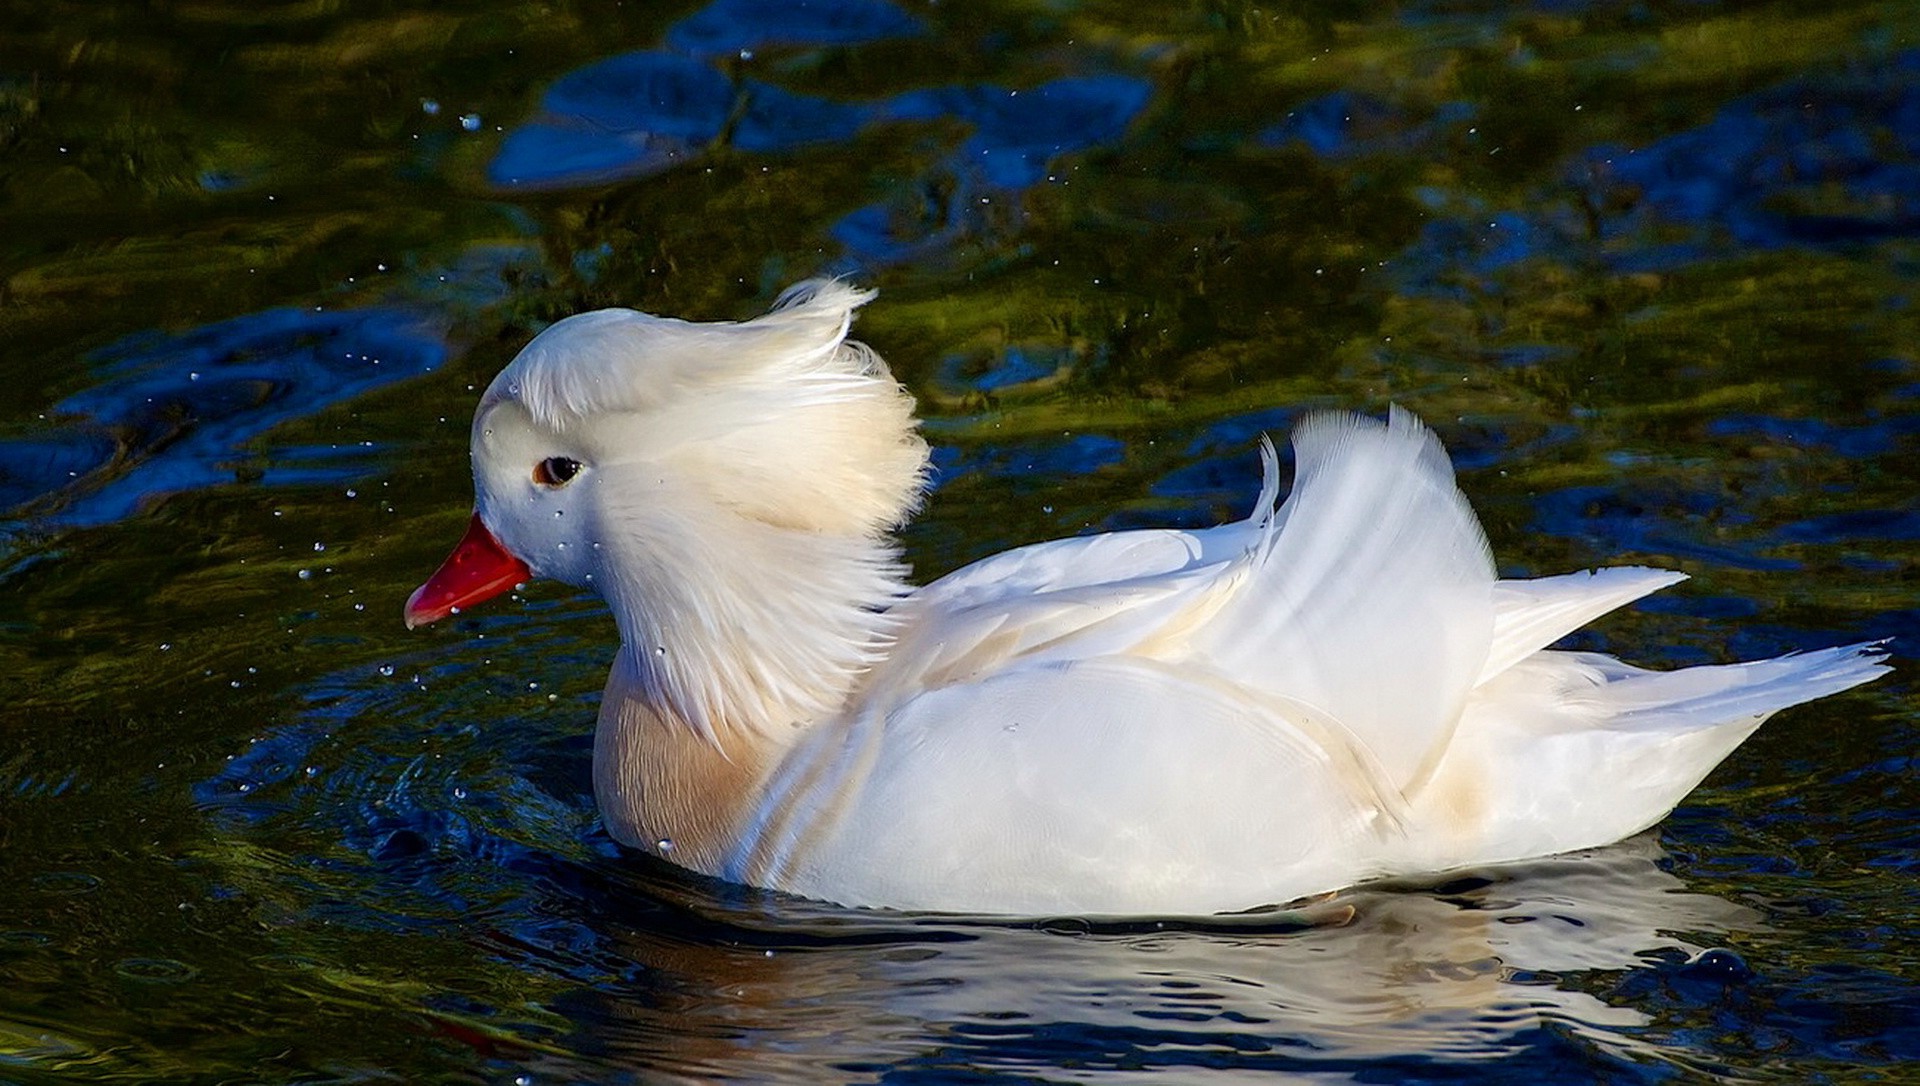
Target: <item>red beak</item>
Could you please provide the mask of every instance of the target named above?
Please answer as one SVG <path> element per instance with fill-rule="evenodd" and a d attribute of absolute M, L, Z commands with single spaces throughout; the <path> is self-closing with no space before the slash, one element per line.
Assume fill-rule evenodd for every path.
<path fill-rule="evenodd" d="M 476 512 L 465 535 L 451 554 L 428 580 L 412 593 L 405 605 L 404 618 L 409 629 L 437 621 L 462 608 L 487 600 L 531 579 L 532 575 L 526 564 L 508 552 L 483 524 Z"/>

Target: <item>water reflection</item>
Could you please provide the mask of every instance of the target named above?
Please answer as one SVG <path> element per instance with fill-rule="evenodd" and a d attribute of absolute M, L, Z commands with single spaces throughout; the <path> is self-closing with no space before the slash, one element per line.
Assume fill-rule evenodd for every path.
<path fill-rule="evenodd" d="M 1151 85 L 1127 76 L 1103 75 L 1055 80 L 1024 91 L 992 86 L 965 86 L 910 92 L 885 105 L 882 117 L 905 121 L 929 121 L 948 116 L 971 125 L 973 133 L 935 169 L 886 200 L 850 212 L 833 228 L 833 235 L 854 256 L 873 266 L 932 256 L 967 237 L 1017 223 L 1019 210 L 1007 198 L 1044 182 L 1065 180 L 1048 172 L 1062 155 L 1096 147 L 1118 139 L 1151 98 Z"/>
<path fill-rule="evenodd" d="M 1467 102 L 1445 103 L 1424 120 L 1416 119 L 1379 97 L 1345 89 L 1310 99 L 1289 110 L 1284 119 L 1254 137 L 1255 145 L 1272 148 L 1299 146 L 1328 159 L 1351 159 L 1368 155 L 1418 153 L 1464 133 L 1477 110 Z"/>
<path fill-rule="evenodd" d="M 1049 170 L 1062 155 L 1116 141 L 1151 99 L 1152 86 L 1142 79 L 1113 74 L 1058 78 L 1026 89 L 977 84 L 918 89 L 865 101 L 844 101 L 800 93 L 722 66 L 767 45 L 850 45 L 921 33 L 919 21 L 878 0 L 844 0 L 785 6 L 760 0 L 719 0 L 668 30 L 667 48 L 618 55 L 575 70 L 557 80 L 543 97 L 541 115 L 511 130 L 487 170 L 490 181 L 506 188 L 557 189 L 652 176 L 684 164 L 723 144 L 751 154 L 770 154 L 812 145 L 849 142 L 875 125 L 959 123 L 971 133 L 926 174 L 895 187 L 893 197 L 847 213 L 832 233 L 853 257 L 871 266 L 923 256 L 1006 220 L 1014 212 L 994 202 L 1049 180 Z"/>
<path fill-rule="evenodd" d="M 560 188 L 652 175 L 693 159 L 731 127 L 731 139 L 744 149 L 763 152 L 850 138 L 870 116 L 867 109 L 791 93 L 754 79 L 736 83 L 703 60 L 661 52 L 641 52 L 616 57 L 576 71 L 557 81 L 545 97 L 542 116 L 510 131 L 489 168 L 489 178 L 498 185 L 525 188 Z"/>
<path fill-rule="evenodd" d="M 1632 1005 L 1605 998 L 1607 973 L 1702 955 L 1718 936 L 1765 927 L 1751 908 L 1689 890 L 1659 866 L 1662 851 L 1646 836 L 1615 847 L 1457 878 L 1436 888 L 1375 888 L 1349 892 L 1299 913 L 1232 917 L 1197 923 L 1055 921 L 1036 926 L 852 913 L 783 900 L 717 901 L 662 879 L 644 888 L 680 916 L 639 915 L 618 900 L 636 887 L 608 886 L 593 928 L 617 934 L 608 950 L 638 966 L 625 981 L 566 1001 L 581 1033 L 569 1045 L 626 1066 L 788 1081 L 817 1081 L 828 1058 L 834 1080 L 865 1081 L 903 1074 L 1078 1067 L 1083 1073 L 1148 1069 L 1328 1072 L 1534 1057 L 1555 1048 L 1583 1063 L 1672 1059 L 1638 1035 L 1649 1019 Z"/>
<path fill-rule="evenodd" d="M 716 0 L 672 27 L 667 34 L 668 45 L 688 53 L 722 56 L 774 46 L 846 45 L 921 34 L 927 29 L 919 20 L 884 0 Z"/>
<path fill-rule="evenodd" d="M 762 155 L 814 144 L 847 142 L 872 124 L 958 121 L 972 132 L 927 175 L 900 187 L 896 197 L 848 212 L 832 233 L 852 254 L 873 263 L 897 262 L 951 243 L 1010 213 L 992 202 L 1048 180 L 1048 168 L 1062 155 L 1117 139 L 1151 96 L 1148 83 L 1123 76 L 1064 77 L 1026 90 L 980 85 L 913 91 L 880 101 L 842 102 L 791 92 L 760 80 L 731 78 L 701 59 L 650 50 L 614 57 L 571 73 L 556 82 L 544 99 L 542 116 L 509 132 L 488 171 L 496 185 L 526 188 L 565 188 L 649 176 L 691 161 L 717 142 Z"/>
<path fill-rule="evenodd" d="M 689 160 L 722 138 L 745 151 L 766 153 L 817 143 L 847 140 L 882 112 L 876 104 L 849 104 L 791 92 L 764 81 L 729 76 L 717 64 L 751 58 L 753 50 L 770 46 L 844 46 L 922 33 L 920 22 L 883 0 L 813 0 L 793 4 L 764 0 L 717 0 L 669 29 L 666 49 L 630 53 L 594 63 L 559 78 L 543 98 L 541 115 L 509 133 L 488 169 L 494 184 L 518 188 L 562 188 L 651 175 Z"/>
<path fill-rule="evenodd" d="M 1527 211 L 1503 209 L 1458 189 L 1424 188 L 1418 194 L 1440 216 L 1392 263 L 1403 288 L 1455 295 L 1462 286 L 1497 291 L 1490 278 L 1527 260 L 1544 257 L 1581 265 L 1596 264 L 1613 273 L 1669 271 L 1729 256 L 1729 247 L 1764 249 L 1784 247 L 1843 248 L 1920 233 L 1920 50 L 1794 80 L 1734 100 L 1696 127 L 1637 146 L 1601 144 L 1570 155 L 1552 189 L 1535 193 Z M 1300 110 L 1296 119 L 1266 135 L 1270 144 L 1296 140 L 1329 157 L 1431 142 L 1432 130 L 1380 104 L 1337 95 Z M 1472 128 L 1477 144 L 1491 139 Z"/>
<path fill-rule="evenodd" d="M 166 495 L 240 479 L 294 485 L 347 481 L 371 470 L 371 444 L 289 445 L 264 450 L 254 444 L 275 427 L 436 368 L 446 355 L 437 323 L 412 312 L 383 308 L 330 311 L 285 308 L 252 314 L 177 334 L 149 333 L 106 347 L 90 359 L 98 382 L 52 406 L 46 413 L 56 424 L 0 443 L 0 509 L 35 514 L 42 524 L 88 526 L 113 522 Z"/>
<path fill-rule="evenodd" d="M 1728 104 L 1704 125 L 1635 149 L 1599 148 L 1587 155 L 1587 198 L 1595 208 L 1620 209 L 1607 215 L 1603 237 L 1647 230 L 1662 222 L 1717 229 L 1743 246 L 1844 245 L 1920 232 L 1920 51 L 1911 51 L 1812 80 L 1795 80 Z"/>

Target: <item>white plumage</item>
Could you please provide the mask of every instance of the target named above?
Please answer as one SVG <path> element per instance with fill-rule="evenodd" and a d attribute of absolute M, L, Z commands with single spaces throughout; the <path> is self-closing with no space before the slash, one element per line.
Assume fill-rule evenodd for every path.
<path fill-rule="evenodd" d="M 1376 877 L 1516 859 L 1608 843 L 1655 823 L 1772 712 L 1870 680 L 1885 671 L 1877 645 L 1858 645 L 1740 665 L 1656 672 L 1546 646 L 1599 615 L 1682 578 L 1661 570 L 1624 568 L 1503 582 L 1437 438 L 1411 416 L 1315 415 L 1296 430 L 1294 488 L 1284 504 L 1271 448 L 1262 493 L 1248 520 L 1211 529 L 1127 531 L 1016 548 L 912 590 L 888 534 L 919 502 L 926 462 L 907 397 L 872 351 L 845 338 L 854 312 L 872 293 L 817 280 L 791 289 L 768 315 L 745 323 L 695 324 L 615 309 L 568 318 L 539 335 L 486 391 L 473 425 L 477 520 L 467 543 L 409 602 L 409 622 L 428 621 L 501 590 L 527 571 L 594 588 L 608 600 L 624 639 L 603 700 L 595 753 L 595 787 L 609 832 L 623 842 L 709 874 L 853 905 L 1007 913 L 1207 913 L 1278 902 Z M 537 468 L 558 458 L 579 466 L 563 483 Z"/>

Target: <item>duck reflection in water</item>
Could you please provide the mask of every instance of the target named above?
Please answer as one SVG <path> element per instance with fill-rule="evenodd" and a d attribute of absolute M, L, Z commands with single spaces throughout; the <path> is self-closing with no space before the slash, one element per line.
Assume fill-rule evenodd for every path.
<path fill-rule="evenodd" d="M 1665 854 L 1650 833 L 1607 848 L 1457 874 L 1440 885 L 1378 884 L 1300 907 L 1192 921 L 1007 920 L 856 912 L 745 889 L 730 894 L 666 868 L 603 867 L 608 881 L 586 895 L 587 924 L 605 940 L 597 951 L 638 965 L 625 983 L 584 988 L 560 1006 L 578 1032 L 565 1047 L 694 1081 L 729 1076 L 790 1081 L 872 1081 L 915 1068 L 930 1074 L 1005 1071 L 1071 1061 L 1087 1072 L 1156 1068 L 1208 1082 L 1214 1057 L 1230 1051 L 1241 1073 L 1339 1074 L 1347 1061 L 1478 1062 L 1563 1043 L 1626 1060 L 1667 1062 L 1646 1014 L 1612 993 L 1614 972 L 1661 968 L 1705 954 L 1717 938 L 1767 929 L 1757 910 L 1689 888 L 1661 866 Z M 564 1058 L 544 1070 L 565 1079 Z"/>

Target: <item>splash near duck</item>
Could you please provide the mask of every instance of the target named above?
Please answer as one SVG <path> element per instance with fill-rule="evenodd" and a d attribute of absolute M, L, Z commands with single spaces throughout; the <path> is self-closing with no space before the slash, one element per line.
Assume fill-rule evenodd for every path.
<path fill-rule="evenodd" d="M 623 639 L 602 699 L 594 753 L 594 788 L 606 827 L 622 843 L 712 876 L 855 906 L 995 913 L 1200 914 L 1259 907 L 1376 878 L 1522 859 L 1611 843 L 1656 823 L 1771 714 L 1885 674 L 1880 645 L 1859 644 L 1739 664 L 1660 672 L 1549 645 L 1593 619 L 1685 577 L 1635 566 L 1504 581 L 1437 437 L 1409 413 L 1313 415 L 1293 433 L 1294 486 L 1282 502 L 1278 457 L 1263 443 L 1264 486 L 1246 520 L 1203 530 L 1131 530 L 1022 546 L 913 588 L 891 534 L 920 504 L 928 463 L 909 397 L 873 350 L 847 338 L 855 310 L 874 295 L 839 281 L 807 281 L 750 322 L 695 323 L 617 308 L 576 315 L 544 330 L 490 384 L 472 423 L 475 510 L 466 538 L 405 606 L 409 626 L 431 622 L 539 576 L 595 590 L 608 602 Z"/>

